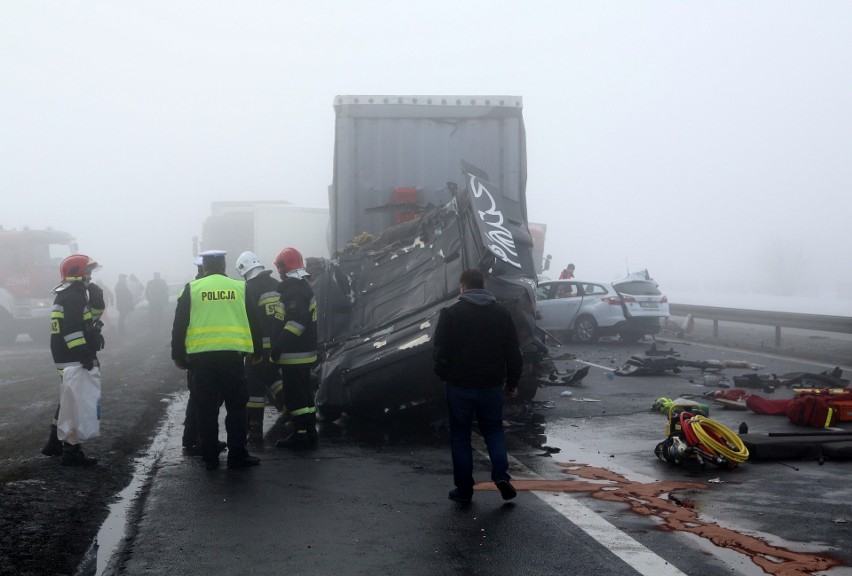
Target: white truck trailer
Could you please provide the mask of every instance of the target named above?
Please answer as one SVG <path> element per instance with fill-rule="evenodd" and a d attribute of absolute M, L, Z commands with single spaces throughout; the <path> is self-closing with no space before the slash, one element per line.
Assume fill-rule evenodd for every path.
<path fill-rule="evenodd" d="M 211 215 L 204 221 L 200 246 L 196 245 L 196 252 L 212 249 L 228 250 L 229 275 L 236 276 L 232 268 L 237 256 L 242 252 L 248 250 L 255 252 L 268 269 L 274 269 L 273 260 L 283 248 L 292 247 L 298 249 L 304 257 L 329 258 L 328 240 L 329 210 L 325 207 L 296 205 L 282 201 L 225 201 L 211 203 Z"/>

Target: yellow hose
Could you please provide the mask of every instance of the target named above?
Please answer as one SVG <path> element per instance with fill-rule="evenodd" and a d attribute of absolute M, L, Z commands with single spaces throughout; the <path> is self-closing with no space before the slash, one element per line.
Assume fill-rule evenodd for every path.
<path fill-rule="evenodd" d="M 716 421 L 701 415 L 697 415 L 690 419 L 691 427 L 696 436 L 706 448 L 718 454 L 733 463 L 743 463 L 748 459 L 749 453 L 741 439 L 733 431 Z M 720 442 L 710 435 L 706 430 L 713 430 L 724 442 Z"/>

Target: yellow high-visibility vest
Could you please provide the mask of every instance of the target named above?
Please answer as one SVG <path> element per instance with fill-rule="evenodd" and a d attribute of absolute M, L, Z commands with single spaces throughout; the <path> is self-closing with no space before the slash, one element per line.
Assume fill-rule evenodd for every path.
<path fill-rule="evenodd" d="M 213 274 L 190 282 L 190 319 L 185 341 L 187 354 L 216 351 L 224 351 L 253 352 L 254 348 L 246 310 L 245 283 L 220 274 Z"/>

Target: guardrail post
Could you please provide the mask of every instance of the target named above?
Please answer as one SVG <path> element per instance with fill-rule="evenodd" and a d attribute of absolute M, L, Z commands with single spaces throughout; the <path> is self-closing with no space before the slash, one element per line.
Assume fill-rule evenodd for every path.
<path fill-rule="evenodd" d="M 718 324 L 719 320 L 715 319 L 713 321 L 713 336 L 714 338 L 718 338 L 719 333 L 718 328 Z"/>
<path fill-rule="evenodd" d="M 781 345 L 781 326 L 776 324 L 775 329 L 775 344 L 776 348 L 780 347 Z"/>

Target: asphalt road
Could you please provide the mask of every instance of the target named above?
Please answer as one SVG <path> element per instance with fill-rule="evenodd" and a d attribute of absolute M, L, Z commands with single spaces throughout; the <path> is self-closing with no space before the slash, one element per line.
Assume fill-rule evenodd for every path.
<path fill-rule="evenodd" d="M 589 373 L 578 386 L 546 385 L 524 410 L 507 412 L 513 478 L 521 494 L 512 502 L 503 502 L 487 480 L 487 459 L 480 454 L 477 491 L 470 507 L 447 500 L 452 481 L 445 425 L 438 412 L 421 411 L 393 416 L 382 422 L 344 422 L 323 425 L 318 450 L 294 453 L 270 447 L 285 430 L 268 411 L 267 447 L 257 453 L 263 463 L 253 469 L 208 471 L 179 447 L 182 396 L 177 397 L 136 476 L 101 531 L 91 573 L 112 575 L 173 574 L 271 574 L 291 571 L 306 574 L 640 574 L 653 575 L 852 574 L 849 462 L 815 461 L 747 462 L 733 470 L 678 466 L 658 461 L 652 450 L 665 436 L 665 417 L 650 410 L 656 398 L 701 394 L 718 386 L 707 386 L 701 372 L 622 377 L 610 373 L 649 344 L 602 343 L 587 346 L 571 345 L 557 350 L 561 371 L 589 365 Z M 817 372 L 832 368 L 831 357 L 809 362 L 778 355 L 736 351 L 727 346 L 709 347 L 696 336 L 689 342 L 658 343 L 691 360 L 741 360 L 760 365 L 759 373 Z M 711 406 L 711 417 L 734 430 L 745 420 L 751 433 L 795 430 L 784 417 L 763 416 Z M 793 392 L 779 388 L 771 397 L 789 397 Z M 725 369 L 727 377 L 751 371 Z M 839 359 L 847 350 L 841 339 Z"/>

